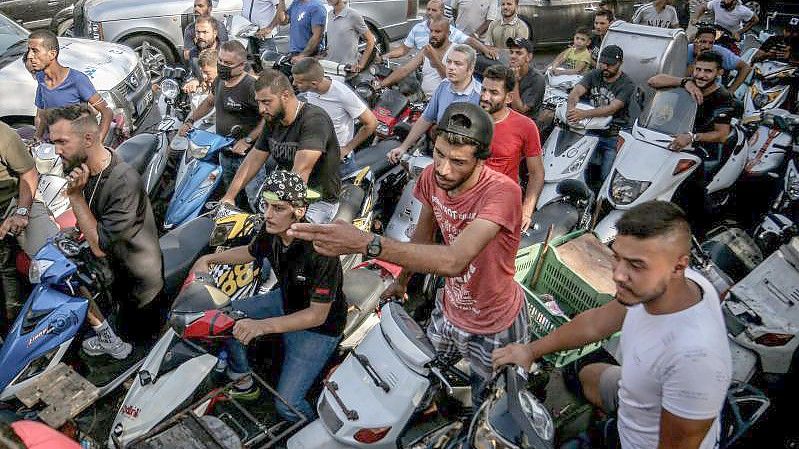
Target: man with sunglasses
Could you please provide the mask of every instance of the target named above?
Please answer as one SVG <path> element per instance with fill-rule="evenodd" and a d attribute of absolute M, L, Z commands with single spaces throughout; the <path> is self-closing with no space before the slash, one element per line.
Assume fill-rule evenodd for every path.
<path fill-rule="evenodd" d="M 293 238 L 287 234 L 292 224 L 305 221 L 308 201 L 319 195 L 309 189 L 298 174 L 282 170 L 270 172 L 264 183 L 260 206 L 264 216 L 264 225 L 261 231 L 248 245 L 201 257 L 193 267 L 193 272 L 208 273 L 210 264 L 238 264 L 254 262 L 264 271 L 271 267 L 279 281 L 276 288 L 267 293 L 236 301 L 232 307 L 246 313 L 248 318 L 238 321 L 232 331 L 236 339 L 227 345 L 230 358 L 228 377 L 238 381 L 231 394 L 240 399 L 256 399 L 260 393 L 249 374 L 246 345 L 259 336 L 270 334 L 282 334 L 285 351 L 277 392 L 288 404 L 311 420 L 315 415 L 315 408 L 305 399 L 308 391 L 339 344 L 346 320 L 346 303 L 342 289 L 343 273 L 339 258 L 324 256 L 317 252 L 312 242 Z M 284 403 L 278 400 L 275 405 L 278 413 L 282 418 L 293 422 L 301 418 Z"/>
<path fill-rule="evenodd" d="M 223 172 L 222 177 L 225 189 L 229 187 L 246 153 L 250 150 L 262 131 L 265 122 L 260 117 L 254 87 L 256 78 L 245 71 L 247 56 L 245 47 L 239 41 L 227 41 L 220 47 L 217 64 L 217 79 L 213 87 L 213 95 L 209 95 L 187 118 L 179 132 L 184 137 L 196 120 L 203 117 L 214 108 L 216 117 L 216 133 L 225 136 L 230 135 L 235 125 L 241 126 L 243 135 L 237 137 L 237 141 L 222 152 L 221 159 Z M 246 187 L 246 193 L 252 205 L 255 201 L 259 180 L 264 178 L 262 173 Z M 246 203 L 244 196 L 238 195 L 236 202 L 239 207 L 243 207 Z"/>

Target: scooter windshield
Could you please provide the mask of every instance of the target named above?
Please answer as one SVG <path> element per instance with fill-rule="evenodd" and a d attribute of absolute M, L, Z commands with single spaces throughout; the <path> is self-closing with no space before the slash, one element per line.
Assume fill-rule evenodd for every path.
<path fill-rule="evenodd" d="M 656 93 L 641 115 L 639 126 L 653 131 L 672 136 L 693 131 L 695 117 L 697 110 L 697 104 L 684 88 L 661 90 Z"/>

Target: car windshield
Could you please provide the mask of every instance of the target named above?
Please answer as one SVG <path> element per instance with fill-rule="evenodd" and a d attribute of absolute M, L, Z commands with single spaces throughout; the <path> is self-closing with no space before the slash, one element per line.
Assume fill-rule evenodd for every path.
<path fill-rule="evenodd" d="M 21 57 L 27 49 L 27 40 L 28 32 L 26 31 L 4 15 L 0 15 L 0 69 L 14 60 Z"/>
<path fill-rule="evenodd" d="M 694 121 L 697 109 L 697 104 L 685 89 L 679 88 L 675 89 L 659 90 L 654 96 L 642 113 L 639 125 L 644 128 L 672 136 L 683 133 L 689 133 L 693 131 Z"/>

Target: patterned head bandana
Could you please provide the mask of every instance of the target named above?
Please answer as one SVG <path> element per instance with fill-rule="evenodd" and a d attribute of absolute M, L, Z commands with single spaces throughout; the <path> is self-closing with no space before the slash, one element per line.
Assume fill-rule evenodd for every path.
<path fill-rule="evenodd" d="M 297 174 L 283 170 L 275 170 L 267 176 L 263 184 L 261 196 L 261 209 L 265 210 L 266 203 L 277 201 L 286 201 L 291 203 L 296 206 L 304 205 L 313 200 L 318 199 L 319 193 L 307 188 L 306 184 Z"/>

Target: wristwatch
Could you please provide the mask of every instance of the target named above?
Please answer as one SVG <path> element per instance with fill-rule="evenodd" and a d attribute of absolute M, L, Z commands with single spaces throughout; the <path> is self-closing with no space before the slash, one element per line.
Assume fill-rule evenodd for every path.
<path fill-rule="evenodd" d="M 248 136 L 243 139 L 248 145 L 252 146 L 254 142 L 254 139 L 249 136 Z"/>
<path fill-rule="evenodd" d="M 368 257 L 373 258 L 379 257 L 382 251 L 381 238 L 379 235 L 375 234 L 371 242 L 367 245 L 367 249 L 366 254 Z"/>
<path fill-rule="evenodd" d="M 28 217 L 29 213 L 29 209 L 26 207 L 18 207 L 15 212 L 16 215 L 24 217 Z"/>

